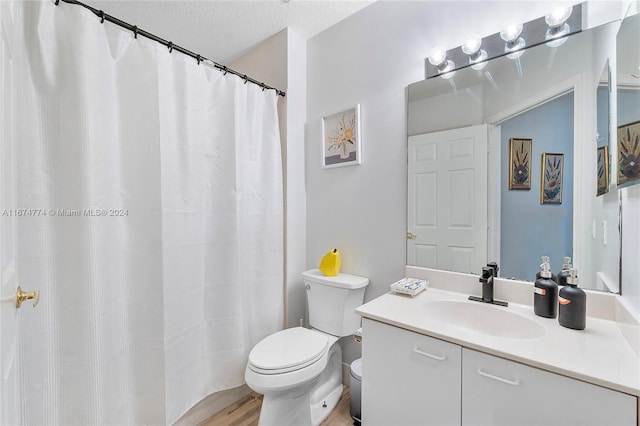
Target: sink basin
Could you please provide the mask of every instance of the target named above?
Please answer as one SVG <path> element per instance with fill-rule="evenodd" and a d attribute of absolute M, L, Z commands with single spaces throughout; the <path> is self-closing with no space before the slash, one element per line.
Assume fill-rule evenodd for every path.
<path fill-rule="evenodd" d="M 542 337 L 545 333 L 544 327 L 532 319 L 512 311 L 507 307 L 501 307 L 480 302 L 449 300 L 434 300 L 423 303 L 429 318 L 453 326 L 496 337 L 528 339 Z"/>

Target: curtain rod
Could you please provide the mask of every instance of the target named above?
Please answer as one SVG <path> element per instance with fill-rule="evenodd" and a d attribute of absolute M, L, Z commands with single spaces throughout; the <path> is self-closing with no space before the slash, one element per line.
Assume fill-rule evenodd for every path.
<path fill-rule="evenodd" d="M 219 64 L 214 61 L 192 52 L 184 48 L 137 27 L 105 13 L 101 10 L 96 9 L 88 5 L 76 0 L 55 0 L 55 5 L 58 6 L 60 1 L 81 6 L 89 10 L 101 19 L 101 23 L 108 21 L 133 32 L 134 38 L 140 35 L 157 42 L 167 47 L 171 51 L 176 50 L 197 60 L 198 65 L 205 60 L 212 63 L 215 68 L 221 71 L 225 74 L 230 73 L 238 76 L 243 79 L 245 83 L 250 82 L 259 86 L 264 90 L 267 89 L 275 91 L 277 95 L 284 97 L 287 96 L 285 92 L 249 77 L 223 65 Z"/>

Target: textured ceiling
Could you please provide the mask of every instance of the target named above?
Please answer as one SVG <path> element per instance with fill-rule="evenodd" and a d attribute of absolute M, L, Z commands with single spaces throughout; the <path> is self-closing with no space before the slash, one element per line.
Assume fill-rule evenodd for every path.
<path fill-rule="evenodd" d="M 141 0 L 80 0 L 106 13 L 201 55 L 222 64 L 227 64 L 278 32 L 288 27 L 304 38 L 308 39 L 373 2 L 369 0 L 289 0 L 210 0 L 192 1 L 170 0 L 159 1 Z"/>

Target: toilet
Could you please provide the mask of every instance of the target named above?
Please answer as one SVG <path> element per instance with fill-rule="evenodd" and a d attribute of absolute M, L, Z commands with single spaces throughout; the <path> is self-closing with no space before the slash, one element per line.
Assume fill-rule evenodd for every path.
<path fill-rule="evenodd" d="M 318 269 L 302 272 L 308 303 L 310 329 L 299 327 L 282 330 L 264 338 L 251 350 L 245 372 L 245 383 L 253 390 L 264 395 L 259 421 L 259 426 L 318 425 L 328 416 L 338 403 L 342 393 L 342 354 L 338 341 L 340 337 L 352 335 L 360 326 L 360 316 L 353 311 L 363 303 L 365 288 L 369 282 L 367 278 L 341 273 L 333 277 L 326 276 Z"/>

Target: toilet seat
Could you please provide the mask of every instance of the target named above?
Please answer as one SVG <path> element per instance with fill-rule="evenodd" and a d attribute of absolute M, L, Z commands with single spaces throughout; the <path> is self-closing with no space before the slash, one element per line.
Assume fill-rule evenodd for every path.
<path fill-rule="evenodd" d="M 277 332 L 265 338 L 257 344 L 249 354 L 249 368 L 257 373 L 269 375 L 287 373 L 305 368 L 321 359 L 327 352 L 330 346 L 329 337 L 319 332 L 301 327 L 296 327 Z"/>

